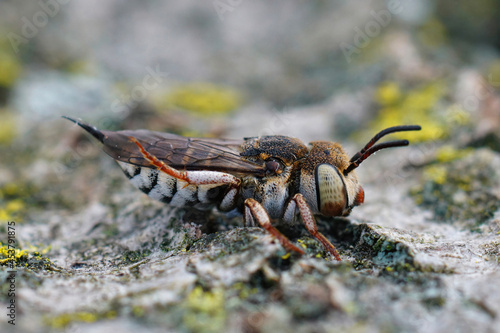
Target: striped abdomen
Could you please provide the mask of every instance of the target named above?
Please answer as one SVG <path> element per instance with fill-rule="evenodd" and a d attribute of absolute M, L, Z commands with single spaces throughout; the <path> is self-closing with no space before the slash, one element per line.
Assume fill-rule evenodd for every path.
<path fill-rule="evenodd" d="M 190 185 L 186 186 L 186 182 L 172 177 L 155 169 L 148 168 L 117 161 L 125 174 L 135 186 L 152 198 L 159 201 L 178 207 L 193 207 L 200 210 L 210 209 L 223 200 L 227 189 L 227 185 Z"/>

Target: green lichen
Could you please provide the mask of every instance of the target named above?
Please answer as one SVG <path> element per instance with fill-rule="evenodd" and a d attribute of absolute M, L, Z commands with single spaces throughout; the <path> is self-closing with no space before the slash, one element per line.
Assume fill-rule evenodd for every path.
<path fill-rule="evenodd" d="M 129 265 L 140 261 L 147 257 L 151 254 L 150 250 L 144 249 L 146 250 L 136 250 L 138 251 L 127 250 L 124 252 L 122 256 L 122 260 L 124 265 Z"/>
<path fill-rule="evenodd" d="M 431 18 L 422 25 L 419 30 L 417 35 L 422 44 L 430 48 L 434 48 L 438 47 L 442 45 L 446 42 L 448 38 L 446 28 L 440 21 L 434 18 Z"/>
<path fill-rule="evenodd" d="M 166 106 L 178 108 L 190 111 L 200 115 L 225 114 L 239 107 L 241 98 L 236 91 L 209 83 L 193 83 L 177 86 L 165 95 L 159 98 L 156 102 L 164 108 Z"/>
<path fill-rule="evenodd" d="M 436 162 L 424 167 L 421 184 L 410 192 L 418 204 L 433 211 L 436 220 L 462 224 L 470 228 L 474 228 L 491 218 L 500 206 L 499 200 L 494 189 L 499 186 L 499 175 L 493 153 L 488 150 L 477 151 L 467 150 L 462 151 L 446 148 L 439 150 L 436 156 Z"/>
<path fill-rule="evenodd" d="M 231 232 L 229 237 L 225 231 L 204 236 L 202 238 L 196 239 L 190 238 L 193 240 L 192 247 L 189 249 L 196 251 L 203 251 L 210 247 L 214 250 L 209 252 L 207 259 L 214 260 L 223 260 L 229 255 L 245 252 L 255 247 L 255 242 L 256 238 L 251 228 L 242 228 L 235 231 Z M 260 232 L 262 230 L 256 229 Z"/>
<path fill-rule="evenodd" d="M 374 266 L 383 266 L 387 272 L 397 271 L 396 272 L 406 271 L 406 272 L 415 270 L 413 263 L 414 254 L 412 249 L 404 243 L 388 235 L 375 231 L 376 227 L 371 225 L 363 224 L 359 226 L 359 238 L 357 242 L 355 252 L 358 253 L 356 262 L 354 266 L 358 269 L 368 268 Z"/>
<path fill-rule="evenodd" d="M 118 225 L 114 224 L 107 224 L 103 226 L 103 235 L 104 235 L 109 238 L 111 238 L 115 237 L 120 234 L 119 230 Z"/>

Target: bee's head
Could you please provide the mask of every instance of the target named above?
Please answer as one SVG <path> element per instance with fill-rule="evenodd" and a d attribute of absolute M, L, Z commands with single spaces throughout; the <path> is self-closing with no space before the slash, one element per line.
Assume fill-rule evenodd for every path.
<path fill-rule="evenodd" d="M 360 184 L 354 171 L 363 161 L 378 150 L 386 148 L 404 146 L 410 144 L 406 139 L 375 144 L 379 139 L 388 134 L 395 132 L 421 130 L 420 126 L 411 125 L 409 126 L 398 126 L 387 128 L 376 135 L 357 153 L 350 160 L 339 144 L 330 142 L 318 141 L 311 143 L 312 147 L 307 158 L 303 163 L 301 173 L 300 190 L 315 213 L 319 213 L 326 216 L 347 216 L 354 206 L 360 205 L 364 200 L 364 191 Z"/>
<path fill-rule="evenodd" d="M 300 190 L 308 202 L 314 212 L 327 216 L 347 216 L 354 206 L 361 204 L 363 202 L 364 192 L 362 188 L 359 184 L 355 171 L 344 176 L 343 172 L 349 165 L 349 158 L 338 143 L 318 141 L 310 143 L 312 146 L 308 157 L 301 172 L 301 179 Z"/>

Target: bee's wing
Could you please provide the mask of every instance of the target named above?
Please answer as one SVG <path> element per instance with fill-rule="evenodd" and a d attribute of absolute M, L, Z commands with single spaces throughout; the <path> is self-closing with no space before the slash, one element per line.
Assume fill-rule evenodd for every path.
<path fill-rule="evenodd" d="M 139 141 L 145 150 L 173 168 L 180 170 L 208 170 L 224 172 L 235 174 L 265 174 L 266 170 L 264 162 L 260 163 L 251 161 L 240 155 L 244 140 L 238 140 L 203 138 L 190 138 L 168 133 L 156 132 L 144 130 L 127 130 L 123 131 L 100 131 L 104 136 L 102 140 L 105 152 L 117 160 L 145 167 L 154 167 L 142 154 L 136 144 L 130 141 L 131 136 Z"/>

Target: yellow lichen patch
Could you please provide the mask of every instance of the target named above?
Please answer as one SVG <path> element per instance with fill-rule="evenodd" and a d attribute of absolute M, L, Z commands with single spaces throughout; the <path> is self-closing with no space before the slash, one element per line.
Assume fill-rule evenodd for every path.
<path fill-rule="evenodd" d="M 165 95 L 157 99 L 156 103 L 158 107 L 173 107 L 191 111 L 200 114 L 206 115 L 219 114 L 223 114 L 233 110 L 239 107 L 241 99 L 239 95 L 236 91 L 209 83 L 193 83 L 178 86 Z"/>
<path fill-rule="evenodd" d="M 302 248 L 307 249 L 307 245 L 305 244 L 303 240 L 299 239 L 297 241 L 300 245 Z"/>
<path fill-rule="evenodd" d="M 94 314 L 89 312 L 77 312 L 75 313 L 65 314 L 55 317 L 50 320 L 48 320 L 48 324 L 53 327 L 58 329 L 62 329 L 69 325 L 72 322 L 82 322 L 91 323 L 96 321 L 98 317 Z"/>
<path fill-rule="evenodd" d="M 184 306 L 186 311 L 183 316 L 183 323 L 190 331 L 217 332 L 221 332 L 225 324 L 226 317 L 224 293 L 223 289 L 216 289 L 212 291 L 204 291 L 201 286 L 197 286 L 187 296 Z"/>
<path fill-rule="evenodd" d="M 473 152 L 473 149 L 469 148 L 465 149 L 457 149 L 450 145 L 445 145 L 438 149 L 436 153 L 436 158 L 438 162 L 443 163 L 452 161 L 466 156 Z"/>
<path fill-rule="evenodd" d="M 422 126 L 422 131 L 414 132 L 395 133 L 392 137 L 403 139 L 408 139 L 412 142 L 422 142 L 436 140 L 447 136 L 450 131 L 450 125 L 446 115 L 437 111 L 437 104 L 446 91 L 441 83 L 432 83 L 409 91 L 405 93 L 400 91 L 400 88 L 394 83 L 383 83 L 377 91 L 375 98 L 382 107 L 377 117 L 371 122 L 369 132 L 362 133 L 363 137 L 369 136 L 376 132 L 388 127 L 404 124 L 416 124 Z"/>
<path fill-rule="evenodd" d="M 65 313 L 55 317 L 45 318 L 45 323 L 49 326 L 53 328 L 59 329 L 63 329 L 73 322 L 78 322 L 91 323 L 95 322 L 100 319 L 112 319 L 116 318 L 116 311 L 112 310 L 101 314 L 83 311 L 71 313 Z"/>
<path fill-rule="evenodd" d="M 238 295 L 240 299 L 245 299 L 254 294 L 258 292 L 258 289 L 256 288 L 251 288 L 240 282 L 236 282 L 238 283 L 233 284 L 232 288 L 237 291 L 238 291 L 239 295 Z"/>
<path fill-rule="evenodd" d="M 29 244 L 24 249 L 30 253 L 35 253 L 44 255 L 48 253 L 51 249 L 51 245 L 41 249 L 39 247 Z"/>
<path fill-rule="evenodd" d="M 12 183 L 8 183 L 4 184 L 0 190 L 0 194 L 2 197 L 7 196 L 5 197 L 20 196 L 24 191 L 24 189 L 14 182 L 10 182 Z"/>
<path fill-rule="evenodd" d="M 13 216 L 8 213 L 5 209 L 1 209 L 0 207 L 0 223 L 8 223 L 6 222 L 14 220 Z"/>
<path fill-rule="evenodd" d="M 12 212 L 17 212 L 23 209 L 24 209 L 25 205 L 24 204 L 21 200 L 17 199 L 7 202 L 6 209 L 6 210 Z"/>
<path fill-rule="evenodd" d="M 378 103 L 385 106 L 394 104 L 400 100 L 401 96 L 401 92 L 399 86 L 394 82 L 383 82 L 378 88 L 375 95 L 375 98 Z"/>
<path fill-rule="evenodd" d="M 0 241 L 0 265 L 18 266 L 20 260 L 24 260 L 28 258 L 28 252 L 25 250 L 21 250 L 13 248 L 9 248 L 9 246 L 7 245 L 3 245 Z"/>
<path fill-rule="evenodd" d="M 9 87 L 13 85 L 17 80 L 20 75 L 22 68 L 20 63 L 16 57 L 10 52 L 5 52 L 0 50 L 0 86 Z"/>
<path fill-rule="evenodd" d="M 21 249 L 15 248 L 20 245 L 16 240 L 15 236 L 8 233 L 14 231 L 7 228 L 8 240 L 4 246 L 0 241 L 0 266 L 7 266 L 12 268 L 19 267 L 23 267 L 28 269 L 56 271 L 60 271 L 60 269 L 56 266 L 47 258 L 42 255 L 46 254 L 50 250 L 50 246 L 41 250 L 35 247 L 31 246 Z"/>
<path fill-rule="evenodd" d="M 21 215 L 24 210 L 25 206 L 23 201 L 19 199 L 15 199 L 13 200 L 9 200 L 5 205 L 1 205 L 0 208 L 0 223 L 5 223 L 9 221 L 13 221 L 20 222 L 21 220 Z"/>
<path fill-rule="evenodd" d="M 449 107 L 446 113 L 446 118 L 451 124 L 459 126 L 463 126 L 471 123 L 471 115 L 461 107 L 455 104 Z"/>
<path fill-rule="evenodd" d="M 433 166 L 426 167 L 424 171 L 424 178 L 437 184 L 441 184 L 441 185 L 445 183 L 447 178 L 447 171 L 445 166 L 439 165 L 431 165 Z"/>
<path fill-rule="evenodd" d="M 4 208 L 0 208 L 0 224 L 5 224 L 10 221 L 14 221 L 18 218 L 16 216 L 10 213 L 5 209 Z"/>
<path fill-rule="evenodd" d="M 0 110 L 0 145 L 9 145 L 17 135 L 17 127 L 16 120 L 13 113 L 7 112 L 4 110 Z M 1 68 L 0 71 L 1 74 Z"/>
<path fill-rule="evenodd" d="M 145 308 L 141 306 L 139 306 L 135 305 L 137 306 L 132 306 L 132 314 L 136 317 L 143 317 L 146 312 Z"/>
<path fill-rule="evenodd" d="M 460 151 L 448 146 L 437 151 L 436 162 L 424 167 L 422 181 L 420 185 L 412 189 L 411 193 L 418 204 L 433 210 L 436 220 L 467 226 L 473 230 L 483 223 L 492 219 L 500 206 L 497 193 L 495 191 L 498 187 L 498 171 L 496 162 L 492 162 L 494 153 L 488 150 L 482 150 Z"/>

